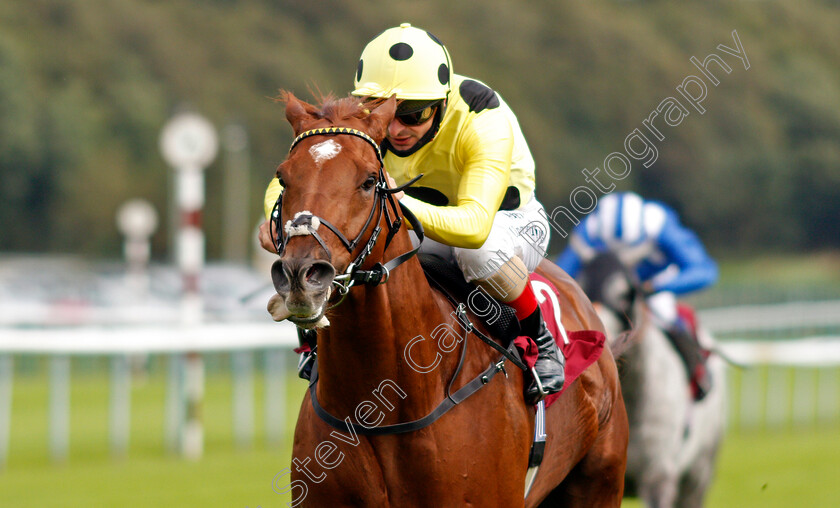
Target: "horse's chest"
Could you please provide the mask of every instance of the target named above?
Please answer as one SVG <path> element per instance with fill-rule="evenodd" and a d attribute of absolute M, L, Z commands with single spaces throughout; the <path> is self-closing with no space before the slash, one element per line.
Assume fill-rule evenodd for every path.
<path fill-rule="evenodd" d="M 307 501 L 313 506 L 372 506 L 385 507 L 494 506 L 498 499 L 487 497 L 496 490 L 481 485 L 489 478 L 497 477 L 498 471 L 492 471 L 493 464 L 482 458 L 481 452 L 488 445 L 477 432 L 463 431 L 451 434 L 435 435 L 421 431 L 415 436 L 382 436 L 370 439 L 360 436 L 357 446 L 341 443 L 342 461 L 329 470 L 320 470 L 322 482 L 310 487 Z M 322 437 L 326 440 L 336 441 L 330 434 Z M 335 459 L 338 455 L 335 451 L 330 458 Z"/>

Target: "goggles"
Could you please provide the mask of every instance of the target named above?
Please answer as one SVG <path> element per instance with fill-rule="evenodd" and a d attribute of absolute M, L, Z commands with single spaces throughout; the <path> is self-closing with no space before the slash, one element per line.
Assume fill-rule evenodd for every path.
<path fill-rule="evenodd" d="M 437 108 L 440 104 L 439 100 L 413 111 L 405 112 L 400 112 L 399 107 L 395 117 L 401 124 L 408 126 L 415 126 L 423 124 L 433 117 Z"/>

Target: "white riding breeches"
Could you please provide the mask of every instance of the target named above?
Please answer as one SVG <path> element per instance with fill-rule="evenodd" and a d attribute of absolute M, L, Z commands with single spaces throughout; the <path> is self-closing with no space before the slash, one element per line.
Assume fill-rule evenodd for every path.
<path fill-rule="evenodd" d="M 427 238 L 423 242 L 420 252 L 438 255 L 446 259 L 454 259 L 463 272 L 468 281 L 486 279 L 495 273 L 502 265 L 515 256 L 520 258 L 527 268 L 529 273 L 533 272 L 545 256 L 550 237 L 550 227 L 543 208 L 540 202 L 532 197 L 527 204 L 516 210 L 501 210 L 496 213 L 489 235 L 483 245 L 477 249 L 460 248 L 448 246 Z M 412 240 L 416 243 L 416 237 L 412 234 Z"/>
<path fill-rule="evenodd" d="M 678 318 L 677 305 L 677 299 L 674 293 L 667 291 L 660 291 L 648 297 L 646 300 L 655 324 L 664 330 L 670 329 L 676 322 Z"/>

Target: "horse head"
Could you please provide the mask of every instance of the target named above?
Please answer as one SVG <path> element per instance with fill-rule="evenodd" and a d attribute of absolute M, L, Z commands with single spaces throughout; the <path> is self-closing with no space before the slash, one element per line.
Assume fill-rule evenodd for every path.
<path fill-rule="evenodd" d="M 618 356 L 618 352 L 623 350 L 616 341 L 626 341 L 630 339 L 629 334 L 621 334 L 633 329 L 634 323 L 641 317 L 642 293 L 641 287 L 636 276 L 614 253 L 606 251 L 584 262 L 582 269 L 576 278 L 581 287 L 593 303 L 608 332 L 614 353 Z"/>
<path fill-rule="evenodd" d="M 320 108 L 299 100 L 292 93 L 284 93 L 281 98 L 286 104 L 286 117 L 293 128 L 295 139 L 287 159 L 278 166 L 276 174 L 283 189 L 272 216 L 273 233 L 280 258 L 272 265 L 272 278 L 279 300 L 274 302 L 274 306 L 286 306 L 279 313 L 301 327 L 312 328 L 322 322 L 338 274 L 346 273 L 353 263 L 361 263 L 374 246 L 375 240 L 369 241 L 381 218 L 384 207 L 384 175 L 378 147 L 395 112 L 396 102 L 393 98 L 372 103 L 351 96 L 341 99 L 326 98 Z M 276 320 L 279 312 L 271 311 Z"/>

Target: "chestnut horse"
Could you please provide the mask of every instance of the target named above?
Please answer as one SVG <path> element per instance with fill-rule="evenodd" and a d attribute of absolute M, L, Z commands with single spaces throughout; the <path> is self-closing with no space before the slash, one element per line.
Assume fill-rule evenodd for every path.
<path fill-rule="evenodd" d="M 446 507 L 532 506 L 619 507 L 622 499 L 628 429 L 615 363 L 607 349 L 547 411 L 547 438 L 544 461 L 526 499 L 525 477 L 534 430 L 534 408 L 524 404 L 522 371 L 509 365 L 503 375 L 493 376 L 500 354 L 470 334 L 467 340 L 451 332 L 464 329 L 449 299 L 428 284 L 403 221 L 408 220 L 422 239 L 421 227 L 397 203 L 388 187 L 378 147 L 395 112 L 396 99 L 365 103 L 354 97 L 324 100 L 318 108 L 285 93 L 286 115 L 296 137 L 287 159 L 276 170 L 284 190 L 275 209 L 276 247 L 281 256 L 271 269 L 279 303 L 290 321 L 303 328 L 317 327 L 317 370 L 300 409 L 294 439 L 290 491 L 293 506 Z M 590 303 L 574 281 L 552 263 L 544 262 L 539 272 L 554 282 L 562 296 L 562 323 L 567 330 L 604 329 Z M 456 391 L 471 381 L 483 386 L 464 402 Z"/>

